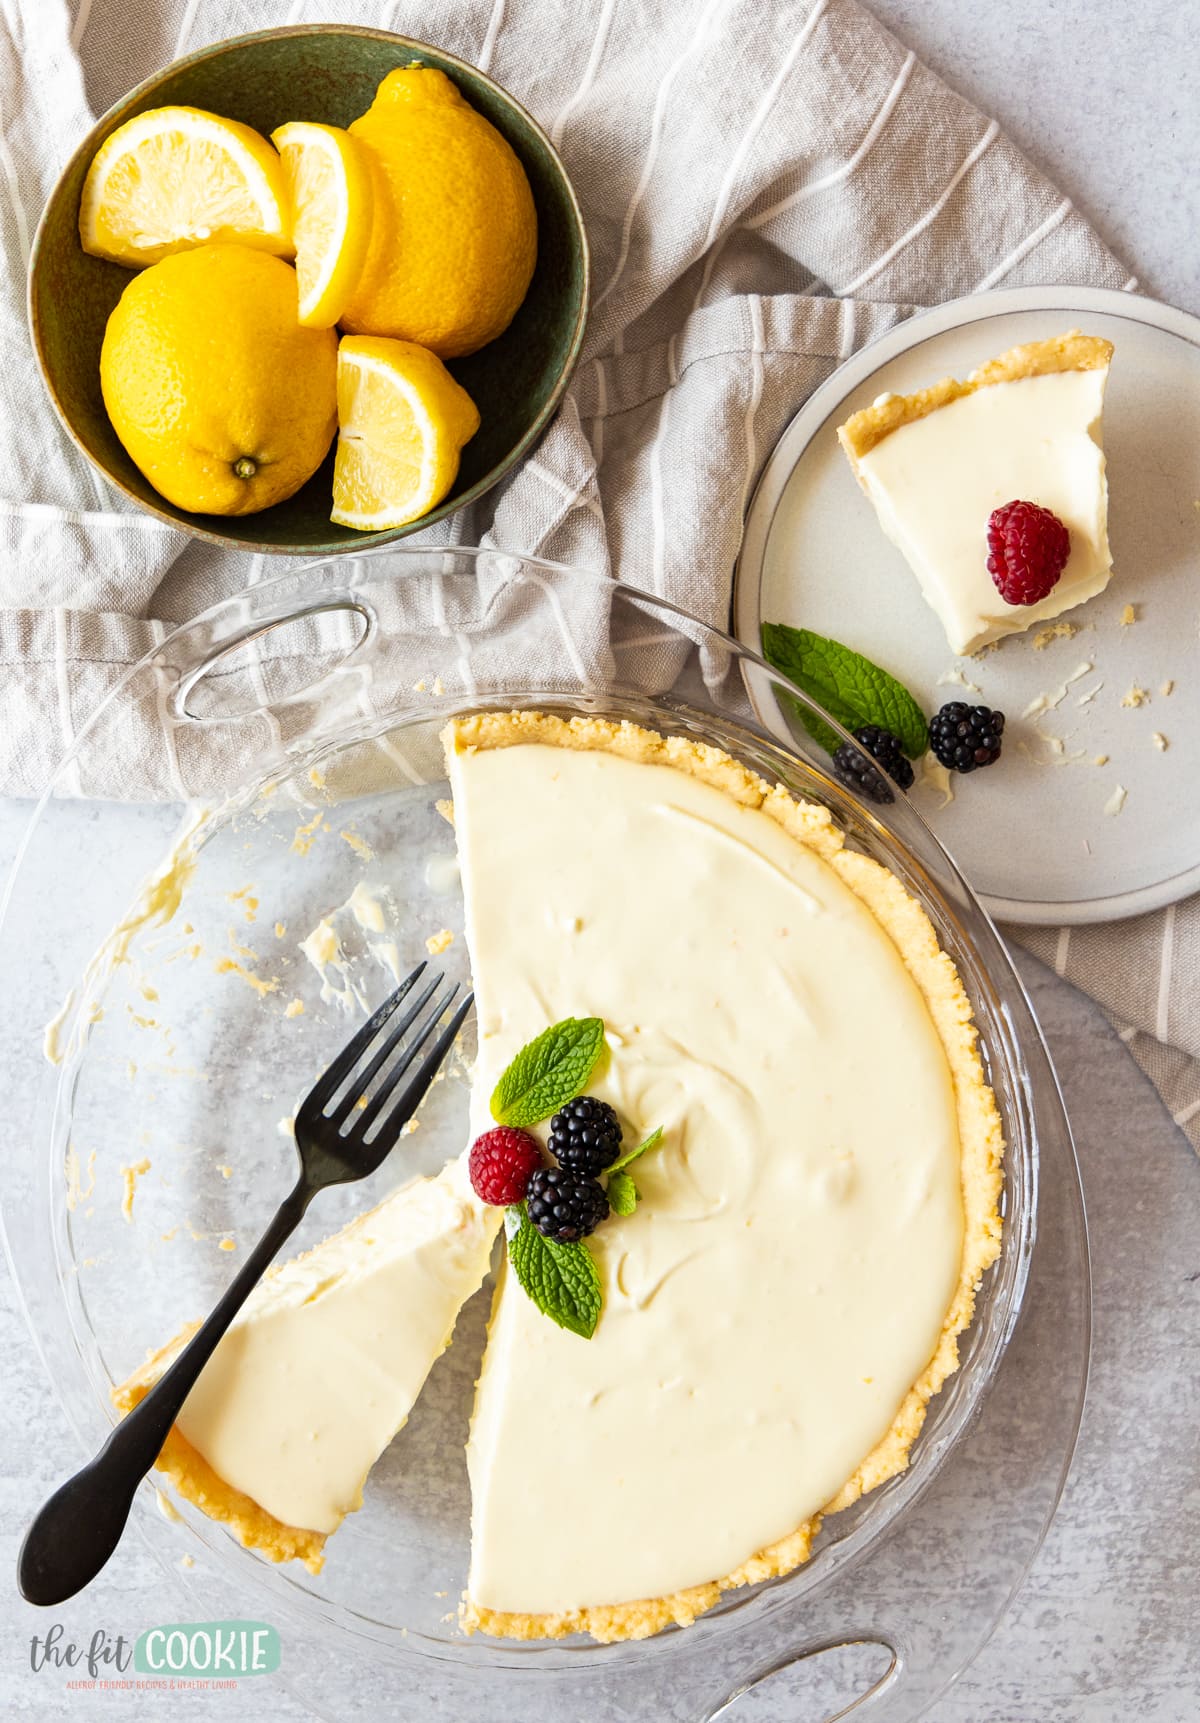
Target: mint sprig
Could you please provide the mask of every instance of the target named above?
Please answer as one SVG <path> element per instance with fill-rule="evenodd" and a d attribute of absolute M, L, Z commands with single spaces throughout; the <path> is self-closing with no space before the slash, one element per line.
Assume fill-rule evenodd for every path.
<path fill-rule="evenodd" d="M 559 1326 L 588 1340 L 593 1335 L 601 1312 L 603 1298 L 598 1269 L 590 1251 L 582 1241 L 566 1243 L 544 1237 L 530 1222 L 523 1202 L 506 1210 L 505 1225 L 509 1257 L 516 1279 L 539 1310 Z"/>
<path fill-rule="evenodd" d="M 498 1124 L 523 1128 L 543 1121 L 584 1090 L 604 1050 L 604 1024 L 600 1018 L 566 1019 L 552 1026 L 520 1050 L 500 1077 L 490 1101 L 492 1115 Z"/>
<path fill-rule="evenodd" d="M 620 1217 L 632 1215 L 640 1198 L 640 1194 L 632 1177 L 625 1169 L 660 1143 L 663 1135 L 663 1127 L 658 1127 L 634 1148 L 614 1162 L 608 1170 L 606 1190 L 611 1210 Z"/>
<path fill-rule="evenodd" d="M 610 1174 L 606 1188 L 606 1192 L 612 1212 L 622 1218 L 633 1214 L 640 1199 L 640 1194 L 633 1179 L 627 1172 L 618 1170 Z"/>
<path fill-rule="evenodd" d="M 604 1024 L 600 1018 L 566 1019 L 552 1026 L 520 1050 L 502 1074 L 491 1097 L 490 1110 L 498 1124 L 521 1128 L 542 1122 L 585 1089 L 604 1051 Z M 545 1236 L 531 1223 L 524 1201 L 507 1206 L 503 1220 L 509 1259 L 516 1279 L 536 1307 L 561 1327 L 586 1339 L 594 1335 L 604 1299 L 596 1262 L 583 1240 L 566 1243 Z M 606 1188 L 610 1210 L 621 1216 L 632 1215 L 640 1199 L 636 1186 L 626 1168 L 659 1143 L 663 1134 L 659 1127 L 609 1168 Z"/>
<path fill-rule="evenodd" d="M 646 1153 L 657 1146 L 663 1137 L 663 1127 L 658 1127 L 645 1138 L 640 1144 L 612 1163 L 609 1169 L 610 1175 L 626 1168 Z"/>
<path fill-rule="evenodd" d="M 922 710 L 910 692 L 889 673 L 859 653 L 830 638 L 777 623 L 762 624 L 763 656 L 850 731 L 870 723 L 888 729 L 897 737 L 906 755 L 915 759 L 926 751 L 929 730 Z M 842 742 L 836 733 L 797 701 L 794 709 L 817 744 L 832 753 Z"/>

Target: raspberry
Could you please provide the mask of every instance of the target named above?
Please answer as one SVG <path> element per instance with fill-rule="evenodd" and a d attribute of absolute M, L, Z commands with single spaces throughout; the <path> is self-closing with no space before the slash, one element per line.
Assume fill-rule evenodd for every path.
<path fill-rule="evenodd" d="M 534 1171 L 528 1182 L 526 1197 L 528 1217 L 542 1235 L 566 1243 L 582 1239 L 592 1233 L 610 1211 L 606 1193 L 597 1181 L 568 1169 L 543 1167 Z"/>
<path fill-rule="evenodd" d="M 964 773 L 989 765 L 1000 757 L 1005 718 L 1003 713 L 983 706 L 970 706 L 962 702 L 949 702 L 930 720 L 929 731 L 931 748 L 942 765 Z"/>
<path fill-rule="evenodd" d="M 1015 500 L 992 512 L 988 522 L 987 537 L 989 552 L 987 567 L 1002 598 L 1010 605 L 1028 606 L 1041 602 L 1056 586 L 1070 555 L 1070 534 L 1064 523 L 1050 511 L 1031 502 Z"/>
<path fill-rule="evenodd" d="M 894 796 L 885 776 L 864 762 L 859 751 L 843 743 L 833 755 L 834 776 L 843 784 L 879 804 L 894 802 Z M 908 789 L 913 783 L 913 769 L 903 752 L 900 742 L 892 732 L 876 725 L 865 725 L 852 732 L 860 746 L 880 764 L 889 777 L 903 789 Z"/>
<path fill-rule="evenodd" d="M 618 1157 L 621 1141 L 621 1128 L 613 1108 L 598 1098 L 584 1095 L 571 1100 L 552 1118 L 548 1146 L 560 1165 L 584 1176 L 594 1177 Z"/>
<path fill-rule="evenodd" d="M 476 1139 L 470 1150 L 468 1164 L 470 1180 L 475 1192 L 484 1203 L 494 1206 L 506 1206 L 524 1199 L 531 1176 L 542 1163 L 539 1144 L 528 1132 L 510 1127 L 500 1127 L 485 1132 Z"/>

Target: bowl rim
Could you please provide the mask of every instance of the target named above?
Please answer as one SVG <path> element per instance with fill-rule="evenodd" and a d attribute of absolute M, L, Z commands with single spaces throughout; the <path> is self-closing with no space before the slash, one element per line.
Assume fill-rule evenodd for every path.
<path fill-rule="evenodd" d="M 579 361 L 590 307 L 591 259 L 586 227 L 574 185 L 559 152 L 546 131 L 518 99 L 483 70 L 432 43 L 372 26 L 332 23 L 281 26 L 227 37 L 169 62 L 136 85 L 101 114 L 62 166 L 43 205 L 30 250 L 26 291 L 26 309 L 31 343 L 41 379 L 57 416 L 74 445 L 104 480 L 147 514 L 189 536 L 240 553 L 322 558 L 363 554 L 425 530 L 477 500 L 508 474 L 538 441 L 558 409 Z M 107 136 L 135 112 L 143 100 L 170 74 L 257 42 L 307 36 L 347 36 L 379 41 L 435 57 L 486 86 L 504 104 L 516 111 L 543 145 L 562 182 L 579 247 L 581 271 L 579 302 L 565 358 L 553 387 L 531 425 L 509 452 L 468 490 L 404 526 L 361 534 L 357 540 L 318 544 L 265 542 L 239 539 L 199 525 L 146 501 L 96 457 L 83 441 L 65 409 L 47 363 L 35 285 L 44 253 L 48 220 L 67 180 L 83 159 L 91 159 Z"/>

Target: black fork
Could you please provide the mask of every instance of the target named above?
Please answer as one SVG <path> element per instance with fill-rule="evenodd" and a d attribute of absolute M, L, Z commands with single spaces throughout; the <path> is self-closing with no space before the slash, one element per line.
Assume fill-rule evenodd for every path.
<path fill-rule="evenodd" d="M 426 966 L 422 962 L 373 1015 L 315 1085 L 296 1114 L 295 1134 L 300 1166 L 298 1181 L 221 1300 L 161 1379 L 114 1429 L 97 1455 L 48 1499 L 26 1533 L 17 1563 L 20 1593 L 31 1603 L 51 1607 L 75 1595 L 103 1569 L 122 1536 L 137 1487 L 153 1465 L 186 1398 L 247 1297 L 321 1189 L 366 1178 L 380 1166 L 420 1104 L 471 1007 L 473 995 L 468 992 L 435 1037 L 440 1022 L 455 1000 L 457 984 L 437 998 L 444 977 L 435 974 L 393 1024 L 393 1016 L 412 993 Z M 387 1025 L 388 1034 L 375 1052 L 371 1046 Z"/>

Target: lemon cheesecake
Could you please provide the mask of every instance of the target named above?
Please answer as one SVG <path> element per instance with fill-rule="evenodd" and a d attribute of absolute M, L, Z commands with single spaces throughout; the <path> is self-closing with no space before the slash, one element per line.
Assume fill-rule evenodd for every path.
<path fill-rule="evenodd" d="M 964 382 L 951 378 L 911 395 L 884 395 L 838 427 L 839 440 L 884 532 L 905 559 L 944 628 L 951 650 L 961 655 L 1061 614 L 1103 591 L 1112 573 L 1107 530 L 1107 483 L 1102 438 L 1104 392 L 1113 348 L 1109 341 L 1076 332 L 1016 347 L 978 368 Z M 1018 500 L 1050 512 L 1067 530 L 1070 548 L 1052 589 L 1035 602 L 1007 603 L 988 569 L 988 525 L 993 513 Z"/>
<path fill-rule="evenodd" d="M 244 1306 L 189 1396 L 157 1464 L 185 1498 L 230 1527 L 244 1543 L 275 1561 L 299 1559 L 315 1573 L 322 1566 L 324 1541 L 360 1504 L 369 1469 L 407 1419 L 431 1367 L 448 1343 L 460 1308 L 484 1280 L 500 1215 L 477 1203 L 460 1160 L 436 1178 L 415 1180 L 312 1250 L 269 1272 Z M 119 1410 L 129 1411 L 168 1368 L 193 1331 L 194 1324 L 146 1361 L 113 1395 Z"/>
<path fill-rule="evenodd" d="M 953 1369 L 981 1276 L 998 1253 L 1002 1138 L 963 987 L 923 911 L 884 866 L 847 848 L 828 814 L 763 781 L 721 750 L 624 723 L 522 712 L 480 714 L 454 721 L 446 738 L 479 1028 L 470 1127 L 484 1127 L 498 1081 L 529 1042 L 562 1019 L 602 1019 L 605 1048 L 586 1088 L 614 1109 L 631 1142 L 660 1127 L 659 1147 L 638 1164 L 637 1207 L 608 1216 L 587 1241 L 603 1303 L 590 1339 L 550 1321 L 502 1259 L 468 1439 L 473 1515 L 463 1627 L 522 1639 L 585 1632 L 605 1641 L 691 1621 L 726 1589 L 788 1571 L 806 1558 L 821 1519 L 904 1467 L 931 1397 Z M 183 1490 L 269 1555 L 319 1561 L 321 1541 L 360 1499 L 364 1471 L 408 1408 L 464 1301 L 482 1280 L 500 1214 L 474 1196 L 460 1158 L 440 1178 L 404 1189 L 382 1207 L 266 1282 L 202 1379 L 163 1459 Z M 453 1219 L 429 1228 L 417 1283 L 406 1215 L 441 1184 Z M 372 1333 L 401 1352 L 380 1405 L 366 1368 Z M 349 1279 L 342 1309 L 301 1295 L 333 1262 Z M 327 1389 L 344 1324 L 364 1367 L 340 1376 L 336 1408 Z M 120 1392 L 128 1405 L 171 1355 L 168 1347 Z M 317 1415 L 326 1419 L 325 1465 L 307 1455 Z M 546 1468 L 534 1456 L 553 1457 L 553 1525 L 546 1523 Z M 278 1447 L 305 1451 L 296 1471 L 269 1462 Z M 288 1386 L 308 1370 L 326 1387 Z"/>

